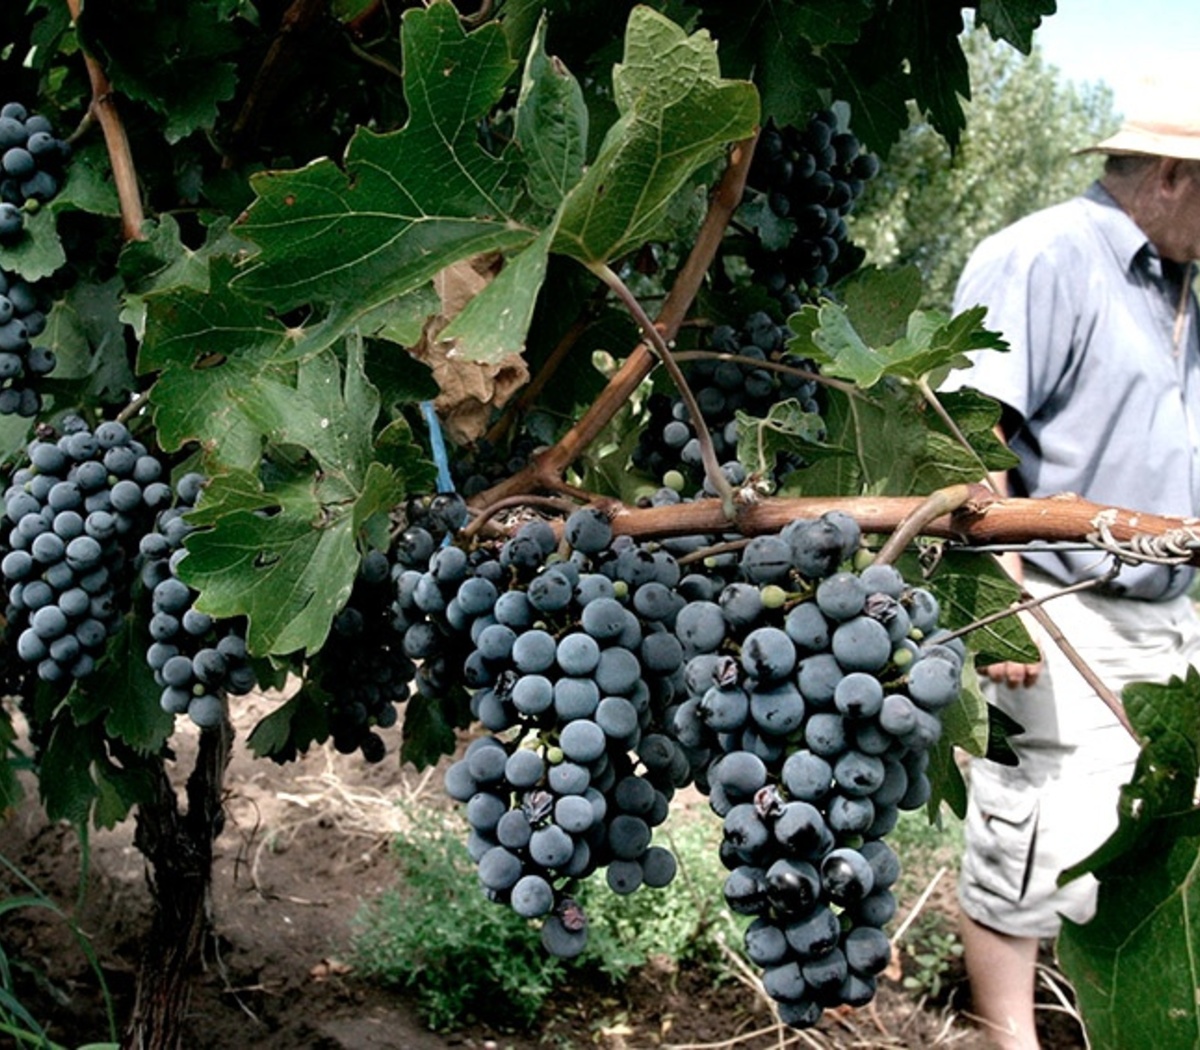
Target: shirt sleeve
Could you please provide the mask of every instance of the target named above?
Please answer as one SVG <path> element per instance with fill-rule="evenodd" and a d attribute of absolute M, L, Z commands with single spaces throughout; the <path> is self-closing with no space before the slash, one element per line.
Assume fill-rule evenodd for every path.
<path fill-rule="evenodd" d="M 1044 246 L 1022 244 L 1019 225 L 983 241 L 970 258 L 959 281 L 954 300 L 955 314 L 982 304 L 987 310 L 984 326 L 999 333 L 1009 345 L 1009 351 L 988 349 L 971 353 L 972 367 L 952 374 L 948 388 L 970 386 L 1004 403 L 1029 421 L 1060 391 L 1074 356 L 1076 313 L 1072 303 L 1072 272 L 1069 258 Z"/>

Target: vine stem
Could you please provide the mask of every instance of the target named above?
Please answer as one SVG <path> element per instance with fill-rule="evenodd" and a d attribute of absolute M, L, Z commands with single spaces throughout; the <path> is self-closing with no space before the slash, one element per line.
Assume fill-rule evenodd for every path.
<path fill-rule="evenodd" d="M 668 344 L 624 281 L 606 264 L 596 264 L 591 268 L 619 298 L 639 326 L 654 352 L 669 374 L 686 407 L 698 440 L 706 477 L 721 500 L 725 515 L 732 521 L 736 516 L 733 488 L 721 470 L 706 421 L 690 387 Z"/>
<path fill-rule="evenodd" d="M 1001 495 L 985 464 L 957 423 L 945 408 L 940 399 L 929 384 L 927 378 L 921 377 L 916 384 L 918 389 L 925 401 L 948 429 L 954 438 L 975 460 L 984 476 L 984 483 L 996 494 Z"/>
<path fill-rule="evenodd" d="M 143 229 L 144 213 L 137 176 L 127 135 L 118 113 L 111 85 L 102 67 L 92 55 L 84 51 L 83 55 L 91 86 L 92 96 L 89 109 L 101 127 L 109 156 L 120 207 L 123 237 L 125 241 L 145 240 Z M 81 0 L 66 0 L 73 24 L 77 24 L 81 11 Z"/>
<path fill-rule="evenodd" d="M 891 564 L 900 556 L 909 544 L 925 531 L 932 522 L 965 506 L 970 497 L 970 487 L 964 484 L 947 487 L 936 491 L 928 496 L 902 520 L 876 555 L 875 562 L 881 564 Z"/>
<path fill-rule="evenodd" d="M 477 535 L 486 523 L 497 514 L 504 510 L 516 507 L 533 506 L 568 514 L 577 509 L 579 505 L 565 498 L 534 495 L 520 495 L 500 499 L 481 509 L 468 525 L 461 530 L 459 536 L 465 539 L 470 539 Z"/>
<path fill-rule="evenodd" d="M 717 351 L 689 350 L 674 353 L 675 361 L 708 360 L 727 361 L 747 366 L 795 376 L 838 390 L 850 396 L 862 396 L 862 391 L 853 384 L 804 369 L 774 361 Z"/>
<path fill-rule="evenodd" d="M 564 471 L 599 435 L 649 374 L 656 360 L 648 344 L 644 341 L 636 346 L 581 418 L 556 444 L 539 455 L 523 470 L 473 498 L 473 505 L 485 505 L 498 499 L 542 488 L 552 488 Z M 675 338 L 716 256 L 728 224 L 742 197 L 757 135 L 736 144 L 731 151 L 729 163 L 709 202 L 708 209 L 695 243 L 662 306 L 655 327 L 668 343 Z"/>

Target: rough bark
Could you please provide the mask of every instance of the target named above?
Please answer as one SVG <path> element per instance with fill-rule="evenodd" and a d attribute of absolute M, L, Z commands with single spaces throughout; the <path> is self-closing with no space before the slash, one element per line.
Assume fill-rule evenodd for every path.
<path fill-rule="evenodd" d="M 225 776 L 233 733 L 227 722 L 218 729 L 202 732 L 197 758 L 186 785 L 187 809 L 181 809 L 180 800 L 164 766 L 160 766 L 154 800 L 139 807 L 136 820 L 135 844 L 149 863 L 148 879 L 154 907 L 152 926 L 139 962 L 133 1011 L 122 1038 L 122 1050 L 178 1050 L 182 1048 L 183 1025 L 190 1003 L 190 981 L 199 964 L 210 921 L 210 895 L 214 837 L 219 830 Z"/>

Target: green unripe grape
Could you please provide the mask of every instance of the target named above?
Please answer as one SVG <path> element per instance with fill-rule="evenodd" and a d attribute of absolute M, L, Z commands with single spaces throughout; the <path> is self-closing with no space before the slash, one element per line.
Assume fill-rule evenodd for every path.
<path fill-rule="evenodd" d="M 564 759 L 564 754 L 561 748 L 557 746 L 551 746 L 547 748 L 544 756 L 547 763 L 551 765 L 556 765 L 561 763 Z"/>
<path fill-rule="evenodd" d="M 613 596 L 619 600 L 624 600 L 628 595 L 629 589 L 628 582 L 621 580 L 615 580 L 613 583 Z"/>
<path fill-rule="evenodd" d="M 911 664 L 913 660 L 913 653 L 907 648 L 900 647 L 893 651 L 892 658 L 892 664 L 899 668 L 904 668 Z"/>
<path fill-rule="evenodd" d="M 853 557 L 853 566 L 855 571 L 860 573 L 875 561 L 875 554 L 866 548 L 860 548 L 855 553 Z"/>
<path fill-rule="evenodd" d="M 780 586 L 776 584 L 769 584 L 761 588 L 760 593 L 762 604 L 765 609 L 777 609 L 782 607 L 786 603 L 787 597 L 787 592 Z"/>
<path fill-rule="evenodd" d="M 663 486 L 677 492 L 682 492 L 686 484 L 686 480 L 681 472 L 677 470 L 669 470 L 663 476 Z"/>

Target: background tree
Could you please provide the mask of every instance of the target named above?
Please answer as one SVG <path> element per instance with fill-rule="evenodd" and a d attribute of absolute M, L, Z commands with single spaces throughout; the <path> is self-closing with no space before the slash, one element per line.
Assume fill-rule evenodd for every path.
<path fill-rule="evenodd" d="M 925 280 L 924 305 L 949 310 L 955 284 L 968 256 L 981 239 L 1029 213 L 1076 195 L 1099 174 L 1099 158 L 1073 152 L 1110 135 L 1118 123 L 1109 89 L 1102 84 L 1080 86 L 1064 80 L 1054 66 L 1048 66 L 1036 44 L 1028 57 L 998 43 L 984 31 L 972 30 L 963 36 L 963 49 L 969 63 L 971 94 L 963 103 L 967 124 L 957 150 L 912 106 L 912 122 L 889 151 L 880 176 L 869 184 L 850 222 L 855 240 L 865 250 L 868 263 L 884 266 L 915 264 Z"/>

